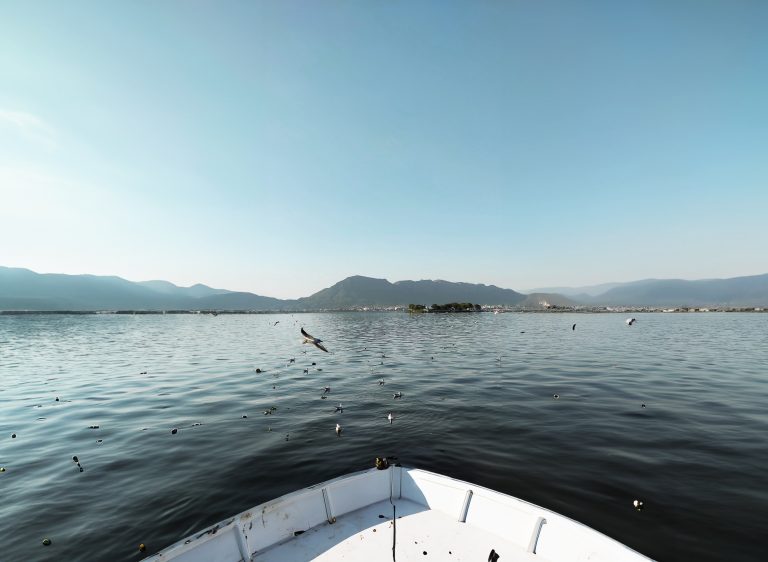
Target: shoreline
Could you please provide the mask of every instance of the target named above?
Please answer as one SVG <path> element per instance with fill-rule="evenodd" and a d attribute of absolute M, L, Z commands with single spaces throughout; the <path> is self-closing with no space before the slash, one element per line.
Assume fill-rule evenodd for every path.
<path fill-rule="evenodd" d="M 268 314 L 295 314 L 349 312 L 376 312 L 409 313 L 408 309 L 403 307 L 354 307 L 352 308 L 284 310 L 122 310 L 0 310 L 0 316 L 41 315 L 202 315 L 215 316 L 220 314 L 233 315 Z M 577 308 L 561 307 L 545 309 L 502 307 L 485 308 L 481 311 L 444 311 L 434 312 L 424 311 L 417 314 L 440 314 L 517 313 L 557 314 L 562 313 L 597 314 L 624 313 L 665 313 L 669 314 L 692 313 L 768 313 L 768 307 L 680 307 L 674 308 L 652 307 L 628 307 L 581 307 Z"/>

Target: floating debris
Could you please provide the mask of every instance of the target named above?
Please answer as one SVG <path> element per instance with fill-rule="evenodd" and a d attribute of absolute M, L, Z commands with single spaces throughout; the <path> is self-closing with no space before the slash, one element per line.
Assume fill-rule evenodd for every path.
<path fill-rule="evenodd" d="M 554 400 L 560 399 L 558 398 L 560 397 L 559 394 L 554 394 L 553 397 Z"/>
<path fill-rule="evenodd" d="M 6 468 L 4 467 L 0 467 L 0 473 L 6 472 Z"/>
<path fill-rule="evenodd" d="M 51 539 L 47 538 L 45 538 L 42 540 L 42 544 L 45 546 L 50 546 L 52 543 Z"/>
<path fill-rule="evenodd" d="M 646 404 L 645 403 L 641 403 L 641 408 L 646 408 Z"/>
<path fill-rule="evenodd" d="M 78 457 L 76 455 L 72 457 L 73 462 L 75 462 L 79 469 L 79 472 L 83 472 L 84 470 L 84 469 L 81 464 Z"/>
<path fill-rule="evenodd" d="M 637 511 L 641 511 L 642 510 L 644 506 L 644 502 L 640 500 L 636 499 L 633 501 L 633 505 L 634 507 Z"/>
<path fill-rule="evenodd" d="M 143 543 L 139 544 L 139 548 L 138 546 L 140 552 L 145 552 L 146 550 L 146 545 Z"/>
<path fill-rule="evenodd" d="M 15 439 L 17 436 L 14 432 L 11 436 L 12 439 Z"/>
<path fill-rule="evenodd" d="M 246 415 L 242 415 L 242 419 L 247 419 L 248 416 Z"/>
<path fill-rule="evenodd" d="M 178 429 L 177 428 L 173 428 L 171 431 L 171 434 L 176 434 L 178 433 Z"/>
<path fill-rule="evenodd" d="M 93 425 L 89 426 L 89 429 L 93 430 L 95 429 L 99 429 L 100 426 L 98 425 Z"/>
<path fill-rule="evenodd" d="M 103 440 L 101 439 L 97 439 L 96 442 L 97 444 L 101 445 L 103 442 Z"/>
<path fill-rule="evenodd" d="M 342 432 L 342 427 L 337 422 L 335 430 L 337 436 L 340 436 Z"/>

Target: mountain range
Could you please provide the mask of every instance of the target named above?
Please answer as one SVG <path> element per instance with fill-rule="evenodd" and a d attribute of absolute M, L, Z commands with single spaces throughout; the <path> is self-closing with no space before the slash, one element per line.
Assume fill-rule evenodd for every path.
<path fill-rule="evenodd" d="M 544 302 L 560 306 L 731 306 L 768 306 L 768 274 L 743 277 L 691 281 L 654 279 L 582 288 L 560 287 L 558 291 L 546 290 L 527 294 L 491 285 L 449 282 L 440 280 L 400 281 L 393 283 L 386 280 L 360 276 L 349 277 L 310 296 L 291 300 L 285 300 L 243 292 L 212 288 L 202 284 L 184 288 L 162 280 L 133 282 L 114 276 L 42 274 L 26 269 L 0 266 L 0 310 L 60 311 L 65 310 L 260 310 L 279 311 L 318 310 L 400 306 L 412 303 L 429 305 L 459 302 L 537 308 Z"/>

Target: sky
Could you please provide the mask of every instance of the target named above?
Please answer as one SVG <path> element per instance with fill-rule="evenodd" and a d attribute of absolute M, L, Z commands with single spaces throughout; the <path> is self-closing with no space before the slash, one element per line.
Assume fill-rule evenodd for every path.
<path fill-rule="evenodd" d="M 195 283 L 283 298 L 305 297 L 352 274 L 398 280 L 436 279 L 492 284 L 514 289 L 661 278 L 709 278 L 768 273 L 768 1 L 537 1 L 493 0 L 246 1 L 0 2 L 0 265 L 54 273 L 117 275 L 135 281 L 164 278 L 184 287 Z"/>

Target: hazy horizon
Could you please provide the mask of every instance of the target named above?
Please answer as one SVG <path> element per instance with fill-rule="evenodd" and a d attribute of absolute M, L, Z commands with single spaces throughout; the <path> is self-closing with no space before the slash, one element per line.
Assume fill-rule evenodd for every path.
<path fill-rule="evenodd" d="M 368 2 L 153 3 L 143 0 L 120 4 L 36 2 L 7 4 L 0 28 L 0 264 L 46 273 L 116 275 L 131 280 L 166 280 L 185 287 L 196 283 L 287 299 L 309 295 L 354 274 L 396 280 L 440 279 L 493 285 L 523 291 L 538 287 L 579 286 L 653 278 L 707 279 L 753 275 L 764 250 L 768 176 L 768 33 L 768 3 L 751 1 L 713 3 L 652 1 L 643 4 L 547 2 L 526 3 Z"/>

